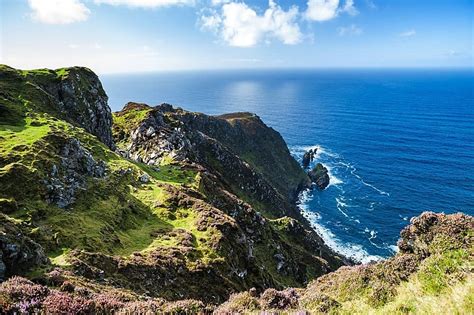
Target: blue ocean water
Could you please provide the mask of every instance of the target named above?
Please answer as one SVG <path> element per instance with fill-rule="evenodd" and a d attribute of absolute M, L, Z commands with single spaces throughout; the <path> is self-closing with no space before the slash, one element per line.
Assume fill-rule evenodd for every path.
<path fill-rule="evenodd" d="M 409 223 L 410 218 L 428 210 L 450 213 L 461 211 L 474 216 L 474 74 L 472 70 L 408 70 L 296 70 L 185 72 L 101 76 L 104 86 L 110 98 L 109 102 L 113 110 L 120 110 L 127 101 L 145 102 L 152 105 L 166 102 L 194 111 L 215 114 L 238 111 L 248 111 L 256 113 L 269 125 L 282 134 L 295 157 L 301 159 L 303 152 L 312 147 L 318 147 L 317 161 L 330 168 L 331 184 L 326 190 L 306 192 L 302 195 L 301 205 L 308 217 L 330 246 L 343 253 L 364 262 L 393 254 L 400 230 Z"/>

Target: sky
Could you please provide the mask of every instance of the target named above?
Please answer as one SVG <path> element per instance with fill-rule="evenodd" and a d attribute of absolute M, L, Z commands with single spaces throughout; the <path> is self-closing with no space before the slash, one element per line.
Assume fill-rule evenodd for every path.
<path fill-rule="evenodd" d="M 56 68 L 75 65 L 86 66 L 99 73 L 117 73 L 206 69 L 299 68 L 349 68 L 464 67 L 474 68 L 473 57 L 474 0 L 273 0 L 0 0 L 0 63 L 23 69 L 42 68 Z"/>

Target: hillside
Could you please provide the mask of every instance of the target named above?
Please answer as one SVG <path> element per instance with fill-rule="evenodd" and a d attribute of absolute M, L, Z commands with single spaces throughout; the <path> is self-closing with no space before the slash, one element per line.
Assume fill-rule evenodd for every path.
<path fill-rule="evenodd" d="M 348 267 L 351 262 L 329 249 L 301 215 L 295 203 L 298 192 L 310 186 L 310 179 L 290 154 L 282 137 L 253 113 L 236 113 L 214 116 L 191 112 L 165 104 L 154 106 L 130 102 L 120 112 L 111 113 L 105 92 L 98 78 L 91 70 L 79 67 L 53 70 L 46 69 L 25 71 L 0 65 L 0 282 L 0 311 L 10 313 L 133 313 L 258 312 L 263 310 L 289 312 L 392 313 L 429 312 L 440 305 L 446 305 L 450 311 L 462 313 L 473 309 L 472 292 L 473 218 L 461 214 L 449 216 L 427 213 L 416 219 L 402 233 L 399 255 L 375 264 Z"/>
<path fill-rule="evenodd" d="M 52 290 L 59 289 L 56 277 L 97 294 L 106 290 L 117 290 L 136 299 L 162 298 L 168 301 L 194 299 L 207 303 L 217 303 L 225 300 L 231 293 L 256 288 L 299 286 L 344 264 L 343 259 L 327 248 L 321 238 L 309 228 L 294 204 L 297 192 L 308 184 L 308 178 L 291 156 L 281 136 L 254 115 L 247 114 L 213 117 L 174 108 L 166 104 L 154 107 L 131 103 L 113 116 L 107 104 L 107 97 L 96 75 L 84 68 L 24 71 L 2 66 L 0 70 L 1 101 L 0 106 L 0 164 L 1 250 L 0 278 L 20 275 L 49 286 Z"/>

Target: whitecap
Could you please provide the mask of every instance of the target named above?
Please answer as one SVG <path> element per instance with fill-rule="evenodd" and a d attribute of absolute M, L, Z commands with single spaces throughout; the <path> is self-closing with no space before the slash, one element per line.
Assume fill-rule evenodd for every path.
<path fill-rule="evenodd" d="M 348 206 L 343 202 L 339 200 L 341 199 L 337 198 L 336 197 L 336 201 L 337 205 L 336 206 L 339 211 L 346 217 L 349 218 L 349 215 L 345 212 L 342 210 L 342 208 Z"/>
<path fill-rule="evenodd" d="M 398 246 L 394 245 L 390 245 L 387 247 L 395 253 L 398 253 L 399 251 L 399 250 Z"/>
<path fill-rule="evenodd" d="M 334 169 L 330 166 L 326 164 L 322 164 L 328 169 L 328 174 L 329 178 L 330 178 L 328 187 L 332 185 L 336 186 L 337 185 L 343 184 L 343 181 L 338 178 L 333 174 L 332 169 Z"/>
<path fill-rule="evenodd" d="M 350 173 L 354 176 L 364 185 L 373 189 L 383 195 L 390 196 L 390 194 L 384 191 L 369 183 L 365 182 L 363 178 L 357 174 L 355 173 L 356 169 L 353 165 Z"/>
<path fill-rule="evenodd" d="M 376 255 L 370 255 L 362 246 L 358 244 L 346 243 L 339 240 L 330 230 L 320 223 L 321 217 L 318 213 L 310 211 L 307 207 L 302 207 L 301 212 L 305 218 L 309 221 L 314 230 L 321 236 L 325 243 L 329 247 L 336 252 L 344 256 L 352 259 L 357 262 L 363 263 L 367 263 L 375 261 L 379 261 L 383 259 L 383 257 Z"/>

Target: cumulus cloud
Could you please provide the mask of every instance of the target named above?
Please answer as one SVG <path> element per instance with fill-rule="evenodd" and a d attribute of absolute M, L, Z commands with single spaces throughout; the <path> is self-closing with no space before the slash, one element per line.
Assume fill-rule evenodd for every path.
<path fill-rule="evenodd" d="M 364 32 L 363 31 L 361 28 L 354 24 L 352 24 L 352 25 L 344 27 L 340 27 L 338 28 L 338 32 L 339 36 L 352 35 L 360 35 Z"/>
<path fill-rule="evenodd" d="M 272 0 L 269 0 L 269 6 L 261 16 L 253 9 L 243 2 L 230 2 L 223 5 L 220 12 L 215 11 L 210 15 L 202 17 L 202 24 L 204 28 L 210 29 L 218 33 L 225 42 L 232 46 L 241 47 L 250 47 L 254 46 L 263 40 L 275 38 L 288 45 L 296 44 L 301 41 L 302 35 L 298 24 L 296 20 L 298 16 L 298 8 L 294 6 L 287 11 L 284 10 Z"/>
<path fill-rule="evenodd" d="M 307 5 L 307 9 L 305 14 L 308 19 L 315 21 L 325 21 L 330 20 L 336 17 L 338 12 L 339 0 L 308 0 Z"/>
<path fill-rule="evenodd" d="M 356 15 L 359 13 L 354 4 L 354 0 L 346 0 L 343 6 L 340 6 L 340 0 L 308 0 L 307 5 L 307 9 L 305 13 L 306 18 L 313 21 L 317 21 L 321 22 L 326 21 L 333 19 L 339 15 L 339 13 L 347 13 L 351 15 Z"/>
<path fill-rule="evenodd" d="M 119 5 L 126 5 L 132 7 L 152 8 L 168 6 L 177 5 L 193 5 L 195 2 L 195 0 L 93 0 L 97 4 L 105 4 L 118 6 Z"/>
<path fill-rule="evenodd" d="M 409 30 L 408 30 L 399 34 L 400 37 L 411 37 L 416 35 L 416 31 L 413 29 Z"/>
<path fill-rule="evenodd" d="M 32 11 L 32 18 L 40 22 L 48 24 L 68 24 L 87 20 L 90 13 L 90 11 L 80 0 L 28 0 L 28 3 Z"/>

